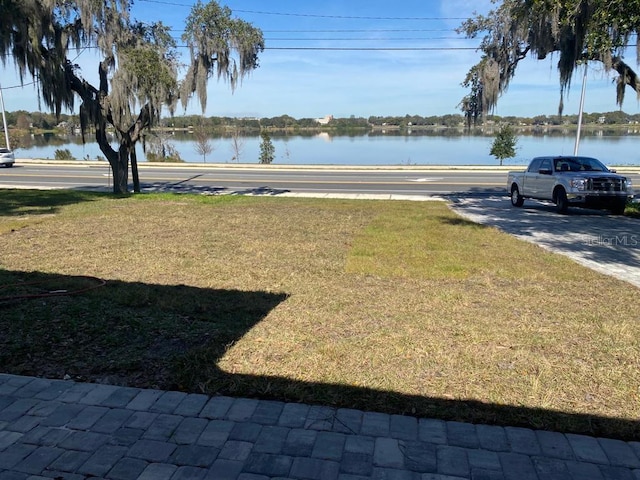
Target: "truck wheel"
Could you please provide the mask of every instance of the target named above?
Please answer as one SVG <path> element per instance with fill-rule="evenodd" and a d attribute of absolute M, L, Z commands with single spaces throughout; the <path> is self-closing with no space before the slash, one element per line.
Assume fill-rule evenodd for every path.
<path fill-rule="evenodd" d="M 524 197 L 523 197 L 519 194 L 519 190 L 517 186 L 513 184 L 511 191 L 511 202 L 513 206 L 518 207 L 522 207 L 524 202 Z"/>
<path fill-rule="evenodd" d="M 556 208 L 558 212 L 562 214 L 566 214 L 568 210 L 568 202 L 565 190 L 562 188 L 558 188 L 555 194 L 555 198 Z"/>

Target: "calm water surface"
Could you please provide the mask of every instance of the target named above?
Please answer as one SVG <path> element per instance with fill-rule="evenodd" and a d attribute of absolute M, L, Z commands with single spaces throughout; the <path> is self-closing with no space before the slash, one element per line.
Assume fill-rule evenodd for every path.
<path fill-rule="evenodd" d="M 326 133 L 311 135 L 272 136 L 275 153 L 274 164 L 331 165 L 495 165 L 499 163 L 489 152 L 494 139 L 493 135 L 460 135 L 418 134 L 402 135 L 377 132 L 355 136 L 333 136 Z M 580 142 L 579 154 L 597 157 L 608 165 L 640 165 L 640 131 L 596 131 L 583 133 Z M 574 133 L 554 131 L 550 134 L 518 135 L 517 152 L 515 157 L 504 161 L 504 165 L 525 165 L 533 156 L 549 154 L 573 155 L 575 140 Z M 51 135 L 32 137 L 33 145 L 17 150 L 17 158 L 54 158 L 56 149 L 68 149 L 76 159 L 93 159 L 103 156 L 95 142 L 82 145 L 80 136 L 64 136 Z M 185 162 L 233 163 L 234 151 L 230 137 L 214 137 L 209 141 L 215 150 L 204 158 L 197 153 L 193 135 L 181 131 L 168 138 Z M 243 145 L 238 163 L 258 164 L 261 138 L 257 136 L 243 137 Z M 142 162 L 146 157 L 138 144 L 138 157 Z"/>

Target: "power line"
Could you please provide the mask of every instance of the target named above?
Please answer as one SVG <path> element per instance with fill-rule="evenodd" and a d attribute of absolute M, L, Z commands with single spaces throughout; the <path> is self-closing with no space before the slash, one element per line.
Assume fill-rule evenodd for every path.
<path fill-rule="evenodd" d="M 447 51 L 478 50 L 478 47 L 265 47 L 265 50 L 293 50 L 338 51 Z"/>
<path fill-rule="evenodd" d="M 262 33 L 406 33 L 417 32 L 421 33 L 428 32 L 456 32 L 456 29 L 329 29 L 323 30 L 307 29 L 303 30 L 299 29 L 298 30 L 294 29 L 271 30 L 263 29 Z M 171 32 L 186 32 L 182 29 L 173 29 L 172 27 Z"/>
<path fill-rule="evenodd" d="M 234 12 L 246 13 L 263 15 L 282 16 L 304 17 L 319 18 L 342 19 L 371 20 L 402 20 L 419 21 L 454 20 L 468 20 L 464 17 L 397 17 L 375 16 L 359 16 L 337 15 L 311 14 L 297 13 L 261 11 L 238 9 L 234 9 Z M 188 4 L 179 3 L 163 0 L 138 0 L 142 2 L 187 7 L 192 7 L 193 4 L 188 5 Z"/>
<path fill-rule="evenodd" d="M 23 88 L 23 87 L 36 84 L 35 80 L 30 82 L 18 85 L 9 86 L 5 86 L 1 87 L 2 90 L 6 90 L 19 88 Z"/>
<path fill-rule="evenodd" d="M 440 40 L 466 40 L 465 38 L 457 37 L 406 37 L 384 38 L 312 38 L 314 37 L 297 38 L 293 37 L 289 38 L 283 37 L 282 38 L 275 37 L 271 38 L 266 38 L 265 41 L 361 41 L 365 42 L 368 41 L 372 42 L 389 41 L 417 41 Z"/>
<path fill-rule="evenodd" d="M 270 46 L 267 44 L 264 48 L 265 51 L 272 50 L 303 50 L 326 51 L 451 51 L 478 50 L 480 46 L 464 47 L 441 46 L 439 47 L 414 46 L 400 47 L 383 46 L 361 47 L 352 47 L 348 46 L 340 47 L 316 46 Z M 374 42 L 380 43 L 385 41 L 392 40 L 410 41 L 419 40 L 439 40 L 437 39 L 422 39 L 418 38 L 394 39 L 343 39 L 335 38 L 315 39 L 297 38 L 293 39 L 285 38 L 271 38 L 264 41 L 303 41 L 307 40 L 314 41 L 351 41 Z M 176 45 L 176 48 L 189 48 L 189 45 Z M 450 39 L 457 40 L 462 40 L 464 39 L 451 37 Z"/>
<path fill-rule="evenodd" d="M 303 17 L 321 18 L 340 19 L 367 20 L 392 20 L 415 21 L 430 21 L 453 20 L 459 21 L 467 19 L 463 17 L 390 17 L 378 16 L 358 16 L 336 15 L 308 14 L 274 12 L 242 10 L 236 9 L 235 12 L 268 15 L 286 16 Z M 141 0 L 144 1 L 160 1 L 158 0 Z"/>
<path fill-rule="evenodd" d="M 453 32 L 457 30 L 453 29 L 337 29 L 317 30 L 312 29 L 308 30 L 261 30 L 265 33 L 397 33 L 420 32 Z M 184 31 L 182 30 L 174 30 L 177 31 Z"/>

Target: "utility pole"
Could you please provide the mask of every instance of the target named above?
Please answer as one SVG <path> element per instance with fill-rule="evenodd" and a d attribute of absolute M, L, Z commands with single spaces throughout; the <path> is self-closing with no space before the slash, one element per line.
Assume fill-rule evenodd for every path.
<path fill-rule="evenodd" d="M 586 90 L 587 72 L 587 63 L 585 60 L 584 67 L 584 72 L 580 103 L 578 121 L 576 137 L 574 149 L 574 156 L 578 155 L 579 146 L 581 131 L 582 122 L 584 106 L 585 94 Z"/>
<path fill-rule="evenodd" d="M 6 119 L 4 102 L 1 84 L 0 87 L 0 106 L 2 110 L 2 115 L 4 131 L 5 132 L 6 148 L 11 151 L 7 124 Z"/>

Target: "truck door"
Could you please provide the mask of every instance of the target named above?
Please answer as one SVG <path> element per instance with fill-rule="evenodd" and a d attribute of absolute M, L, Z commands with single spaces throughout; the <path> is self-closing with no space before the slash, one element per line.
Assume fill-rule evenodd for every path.
<path fill-rule="evenodd" d="M 545 158 L 542 162 L 537 176 L 536 187 L 536 196 L 539 198 L 548 199 L 552 199 L 552 193 L 555 182 L 552 158 Z"/>
<path fill-rule="evenodd" d="M 523 180 L 523 187 L 525 195 L 535 197 L 537 196 L 537 185 L 539 174 L 540 167 L 543 159 L 537 158 L 533 159 L 529 167 L 525 173 Z"/>

